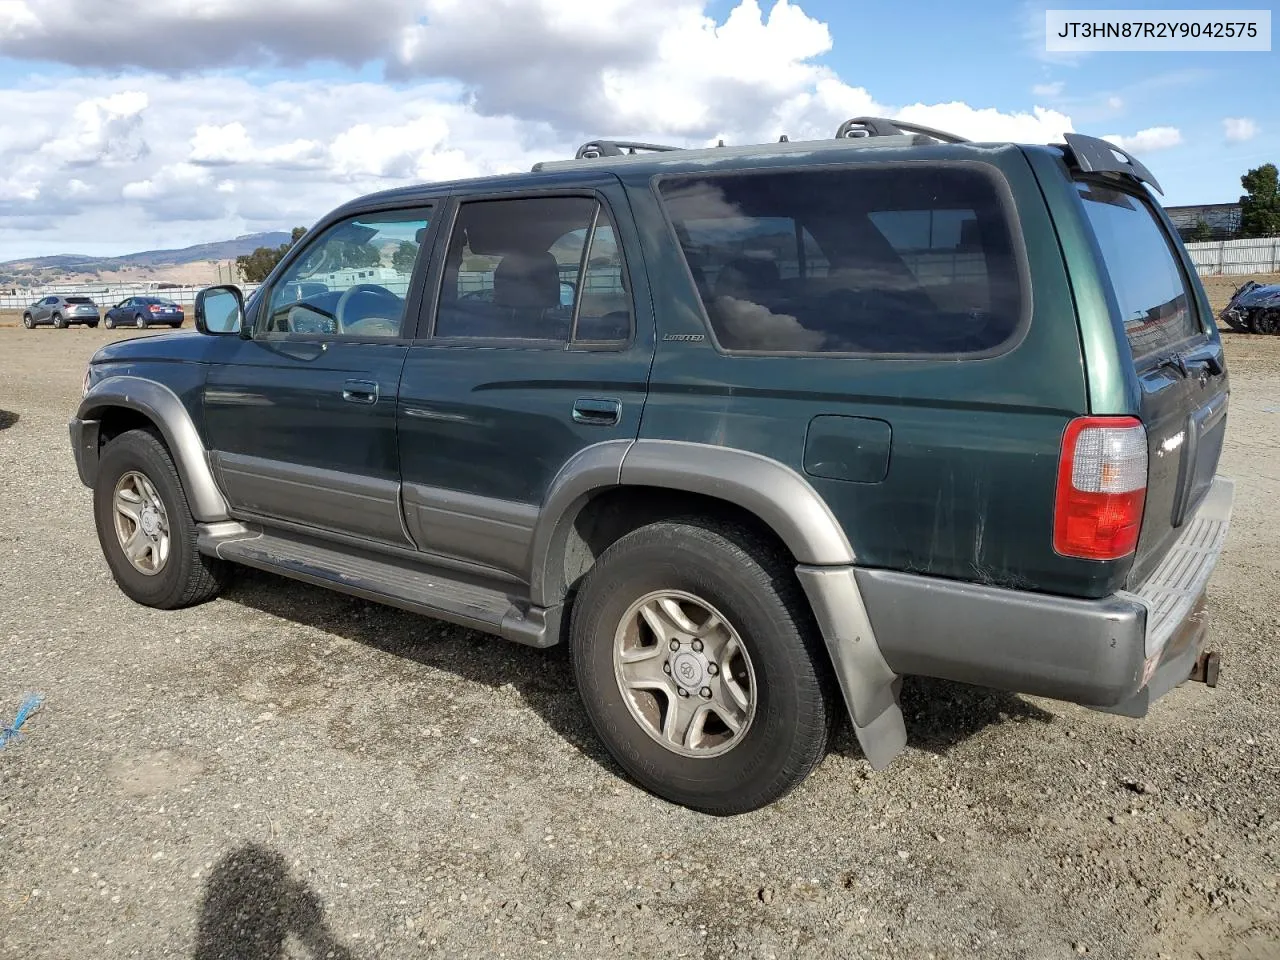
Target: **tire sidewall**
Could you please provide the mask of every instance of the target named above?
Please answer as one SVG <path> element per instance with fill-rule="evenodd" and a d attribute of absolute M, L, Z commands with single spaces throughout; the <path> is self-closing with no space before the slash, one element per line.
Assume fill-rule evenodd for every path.
<path fill-rule="evenodd" d="M 60 315 L 54 315 L 52 321 L 54 328 L 63 329 L 68 325 L 64 317 Z"/>
<path fill-rule="evenodd" d="M 114 318 L 109 316 L 104 319 L 104 324 L 107 329 L 115 329 L 115 323 Z"/>
<path fill-rule="evenodd" d="M 135 328 L 140 329 L 146 329 L 147 324 L 144 318 L 140 315 L 134 317 Z"/>
<path fill-rule="evenodd" d="M 661 543 L 657 539 L 629 544 L 623 564 L 604 563 L 595 570 L 602 576 L 587 583 L 575 603 L 572 642 L 575 674 L 585 705 L 595 727 L 623 768 L 644 785 L 689 806 L 729 804 L 784 775 L 798 734 L 808 728 L 797 660 L 805 655 L 793 638 L 795 628 L 777 596 L 728 562 L 727 555 L 699 541 Z M 640 596 L 659 590 L 684 590 L 712 604 L 738 632 L 751 660 L 757 686 L 756 712 L 743 741 L 722 755 L 703 758 L 682 756 L 667 749 L 650 737 L 631 714 L 616 679 L 613 660 L 614 637 L 624 613 Z"/>
<path fill-rule="evenodd" d="M 101 458 L 93 496 L 95 523 L 101 548 L 113 577 L 124 593 L 137 602 L 162 608 L 182 594 L 187 578 L 192 550 L 191 525 L 186 515 L 186 501 L 162 446 L 148 434 L 132 432 L 122 435 L 107 446 Z M 120 477 L 129 470 L 141 473 L 153 484 L 163 503 L 169 527 L 170 543 L 169 555 L 165 567 L 156 575 L 146 575 L 135 569 L 125 555 L 115 531 L 113 498 L 115 487 Z"/>
<path fill-rule="evenodd" d="M 26 329 L 33 329 L 34 325 L 34 321 L 30 314 L 24 314 L 23 319 L 23 324 Z"/>

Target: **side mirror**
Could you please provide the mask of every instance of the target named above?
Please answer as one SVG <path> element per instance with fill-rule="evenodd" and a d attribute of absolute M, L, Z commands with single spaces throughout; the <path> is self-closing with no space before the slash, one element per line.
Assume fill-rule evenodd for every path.
<path fill-rule="evenodd" d="M 195 300 L 194 315 L 195 326 L 200 333 L 208 335 L 238 335 L 244 327 L 244 305 L 243 294 L 237 286 L 215 286 L 199 291 Z"/>

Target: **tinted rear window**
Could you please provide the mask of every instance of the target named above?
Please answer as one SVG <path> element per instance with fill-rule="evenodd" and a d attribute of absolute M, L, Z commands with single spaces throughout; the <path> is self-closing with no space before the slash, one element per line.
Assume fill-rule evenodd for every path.
<path fill-rule="evenodd" d="M 976 168 L 914 164 L 890 166 L 669 178 L 659 188 L 719 344 L 729 351 L 920 355 L 986 353 L 1010 339 L 1025 312 L 1016 243 L 994 174 Z"/>
<path fill-rule="evenodd" d="M 1147 202 L 1131 194 L 1095 184 L 1080 184 L 1079 189 L 1087 216 L 1101 249 L 1120 310 L 1127 338 L 1135 360 L 1163 350 L 1202 332 L 1184 277 L 1168 238 Z"/>
<path fill-rule="evenodd" d="M 66 297 L 66 303 L 71 304 L 87 305 L 93 303 L 92 299 L 85 297 Z"/>

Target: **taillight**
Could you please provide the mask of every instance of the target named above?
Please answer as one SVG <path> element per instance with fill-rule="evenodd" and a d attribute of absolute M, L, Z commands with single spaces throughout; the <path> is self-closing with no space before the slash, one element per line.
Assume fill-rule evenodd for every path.
<path fill-rule="evenodd" d="M 150 313 L 157 313 L 162 312 L 163 308 L 158 305 L 150 305 L 148 308 Z"/>
<path fill-rule="evenodd" d="M 1148 459 L 1146 431 L 1139 419 L 1128 417 L 1083 417 L 1072 420 L 1064 431 L 1056 494 L 1054 533 L 1054 548 L 1060 555 L 1097 560 L 1115 560 L 1135 551 L 1140 531 L 1147 485 Z"/>

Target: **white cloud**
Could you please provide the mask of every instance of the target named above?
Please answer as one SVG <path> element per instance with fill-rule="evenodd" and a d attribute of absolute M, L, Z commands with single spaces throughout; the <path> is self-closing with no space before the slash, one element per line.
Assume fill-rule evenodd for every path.
<path fill-rule="evenodd" d="M 578 143 L 599 136 L 634 137 L 682 144 L 763 142 L 831 136 L 841 121 L 856 115 L 897 116 L 980 140 L 1054 141 L 1074 128 L 1069 115 L 1041 107 L 1015 114 L 959 102 L 899 106 L 847 81 L 819 60 L 833 46 L 828 26 L 789 0 L 742 0 L 721 20 L 707 15 L 706 0 L 497 0 L 482 6 L 455 0 L 366 0 L 356 15 L 347 0 L 127 0 L 0 0 L 0 55 L 63 58 L 76 64 L 121 63 L 135 49 L 150 67 L 121 75 L 30 80 L 0 90 L 6 121 L 0 128 L 0 214 L 9 226 L 45 225 L 56 248 L 142 248 L 221 238 L 260 229 L 304 225 L 354 195 L 407 183 L 525 170 L 536 160 L 570 156 Z M 353 63 L 382 59 L 393 82 L 311 79 L 267 82 L 262 75 L 205 70 L 265 58 L 286 64 L 323 58 Z M 19 244 L 0 231 L 0 260 L 30 253 L 31 238 Z"/>
<path fill-rule="evenodd" d="M 1037 97 L 1056 98 L 1062 94 L 1065 88 L 1065 83 L 1061 81 L 1037 84 L 1032 87 L 1032 94 Z"/>
<path fill-rule="evenodd" d="M 41 152 L 64 164 L 73 166 L 102 164 L 106 166 L 123 165 L 139 160 L 147 154 L 149 146 L 141 134 L 142 116 L 149 103 L 146 93 L 135 90 L 126 90 L 109 96 L 86 100 L 75 106 L 67 134 L 47 141 L 40 148 Z"/>
<path fill-rule="evenodd" d="M 1116 134 L 1107 135 L 1102 138 L 1136 154 L 1147 153 L 1174 147 L 1183 143 L 1181 131 L 1174 127 L 1163 126 L 1144 129 L 1130 136 L 1124 136 Z"/>
<path fill-rule="evenodd" d="M 1252 139 L 1258 134 L 1258 127 L 1255 121 L 1250 118 L 1224 118 L 1223 123 L 1225 139 L 1229 142 L 1244 142 Z"/>

